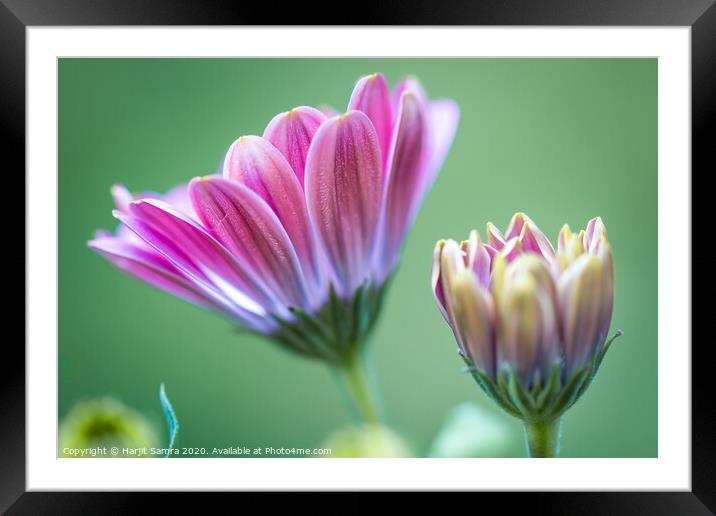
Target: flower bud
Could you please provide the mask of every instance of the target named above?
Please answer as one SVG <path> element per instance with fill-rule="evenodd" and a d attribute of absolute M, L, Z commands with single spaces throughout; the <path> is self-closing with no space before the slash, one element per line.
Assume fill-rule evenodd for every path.
<path fill-rule="evenodd" d="M 60 424 L 59 433 L 59 455 L 63 457 L 118 456 L 148 456 L 148 448 L 159 446 L 160 442 L 154 430 L 145 417 L 116 400 L 109 398 L 102 398 L 79 402 L 73 406 Z M 121 451 L 116 455 L 111 455 L 104 448 L 116 447 Z M 90 454 L 94 450 L 102 450 L 102 455 Z M 126 450 L 137 450 L 136 455 Z"/>
<path fill-rule="evenodd" d="M 432 278 L 434 294 L 443 315 L 453 330 L 461 352 L 481 388 L 507 412 L 527 420 L 547 420 L 562 413 L 583 393 L 601 363 L 612 314 L 614 291 L 614 264 L 605 226 L 599 217 L 590 220 L 586 229 L 574 234 L 566 224 L 560 232 L 556 251 L 544 235 L 526 215 L 518 213 L 512 219 L 504 235 L 492 224 L 487 225 L 487 243 L 482 243 L 476 231 L 459 245 L 453 240 L 439 241 L 434 250 Z"/>

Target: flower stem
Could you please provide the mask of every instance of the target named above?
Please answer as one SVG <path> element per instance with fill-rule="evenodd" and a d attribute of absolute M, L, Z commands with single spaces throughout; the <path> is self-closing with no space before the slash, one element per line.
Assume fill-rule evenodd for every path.
<path fill-rule="evenodd" d="M 529 457 L 536 458 L 553 458 L 558 456 L 562 422 L 562 417 L 557 418 L 549 421 L 531 422 L 525 422 L 525 434 Z"/>
<path fill-rule="evenodd" d="M 365 362 L 365 358 L 357 347 L 344 355 L 344 358 L 340 365 L 340 371 L 344 382 L 359 414 L 362 420 L 368 424 L 378 424 L 380 421 L 379 412 L 369 377 Z"/>

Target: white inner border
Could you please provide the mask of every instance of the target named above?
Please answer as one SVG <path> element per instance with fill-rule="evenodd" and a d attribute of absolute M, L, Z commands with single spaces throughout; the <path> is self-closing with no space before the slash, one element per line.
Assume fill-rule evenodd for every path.
<path fill-rule="evenodd" d="M 87 28 L 33 27 L 27 29 L 27 349 L 27 490 L 268 489 L 353 489 L 604 490 L 690 490 L 691 396 L 690 271 L 691 267 L 690 172 L 690 28 L 255 28 Z M 115 459 L 74 460 L 56 458 L 57 340 L 57 58 L 70 57 L 264 57 L 277 56 L 444 57 L 659 57 L 658 70 L 658 207 L 659 240 L 658 459 L 339 459 L 325 460 L 290 458 L 151 460 Z M 680 235 L 679 246 L 669 244 L 674 235 Z"/>

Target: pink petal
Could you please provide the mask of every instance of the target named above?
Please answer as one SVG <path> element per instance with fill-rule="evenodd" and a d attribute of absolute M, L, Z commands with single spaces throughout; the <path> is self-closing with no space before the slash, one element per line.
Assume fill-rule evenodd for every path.
<path fill-rule="evenodd" d="M 474 272 L 480 286 L 488 290 L 490 289 L 491 256 L 485 246 L 480 240 L 477 231 L 473 230 L 470 234 L 467 244 L 467 261 L 466 266 Z"/>
<path fill-rule="evenodd" d="M 565 360 L 568 374 L 583 366 L 602 345 L 608 328 L 603 326 L 607 311 L 611 316 L 612 285 L 603 261 L 595 255 L 582 254 L 564 272 L 559 279 L 558 294 L 562 332 L 565 344 Z"/>
<path fill-rule="evenodd" d="M 456 321 L 463 344 L 464 351 L 477 368 L 494 378 L 496 357 L 495 342 L 495 310 L 493 300 L 488 290 L 482 287 L 473 273 L 467 270 L 458 275 L 454 281 L 451 294 L 455 302 L 455 313 Z"/>
<path fill-rule="evenodd" d="M 147 191 L 135 194 L 130 193 L 124 185 L 118 184 L 113 185 L 111 189 L 111 193 L 117 209 L 122 212 L 129 213 L 129 204 L 136 200 L 145 199 L 153 199 L 162 200 L 173 206 L 174 208 L 196 220 L 196 215 L 187 194 L 187 184 L 183 183 L 173 188 L 163 195 L 155 192 Z"/>
<path fill-rule="evenodd" d="M 526 222 L 523 226 L 519 237 L 524 251 L 527 252 L 532 252 L 541 256 L 550 261 L 554 259 L 555 253 L 551 244 L 545 235 L 532 223 Z"/>
<path fill-rule="evenodd" d="M 487 223 L 487 240 L 489 245 L 498 251 L 504 247 L 506 243 L 505 238 L 496 226 L 491 223 Z"/>
<path fill-rule="evenodd" d="M 520 235 L 523 226 L 526 221 L 532 221 L 523 213 L 519 212 L 514 214 L 509 224 L 504 236 L 505 240 L 509 240 Z"/>
<path fill-rule="evenodd" d="M 512 262 L 518 257 L 523 254 L 523 250 L 519 237 L 511 238 L 499 252 L 504 256 L 508 263 Z"/>
<path fill-rule="evenodd" d="M 119 269 L 155 287 L 194 304 L 222 313 L 243 326 L 256 331 L 266 332 L 271 330 L 274 325 L 264 317 L 238 307 L 215 291 L 193 280 L 176 267 L 170 261 L 143 242 L 138 243 L 107 235 L 88 242 L 89 247 L 101 254 Z"/>
<path fill-rule="evenodd" d="M 263 133 L 263 137 L 279 150 L 287 160 L 303 188 L 306 155 L 311 141 L 320 124 L 327 119 L 325 115 L 315 108 L 303 106 L 275 116 L 269 123 Z"/>
<path fill-rule="evenodd" d="M 425 107 L 415 94 L 406 91 L 402 97 L 389 159 L 385 199 L 385 209 L 381 231 L 381 247 L 378 251 L 378 265 L 380 273 L 386 275 L 393 269 L 397 261 L 405 235 L 414 218 L 421 201 L 420 197 L 426 169 L 427 147 L 427 132 Z"/>
<path fill-rule="evenodd" d="M 465 349 L 463 339 L 456 319 L 454 298 L 452 290 L 455 279 L 461 272 L 465 270 L 465 257 L 463 251 L 455 241 L 451 240 L 447 240 L 443 245 L 440 256 L 440 271 L 439 280 L 441 284 L 442 296 L 447 320 L 453 330 L 460 349 L 467 355 L 470 356 Z"/>
<path fill-rule="evenodd" d="M 165 201 L 184 214 L 189 216 L 195 220 L 199 220 L 190 199 L 188 192 L 188 184 L 185 183 L 177 186 L 168 191 L 162 198 Z"/>
<path fill-rule="evenodd" d="M 404 92 L 409 91 L 418 97 L 420 101 L 427 103 L 428 97 L 419 80 L 413 76 L 408 76 L 400 81 L 393 89 L 392 98 L 392 102 L 394 107 L 394 111 L 398 111 L 401 103 L 401 99 Z"/>
<path fill-rule="evenodd" d="M 602 221 L 601 217 L 595 217 L 588 222 L 586 233 L 586 246 L 589 253 L 596 253 L 600 241 L 607 238 L 607 233 L 606 228 Z"/>
<path fill-rule="evenodd" d="M 212 300 L 203 293 L 200 288 L 194 284 L 185 276 L 169 261 L 150 247 L 138 245 L 134 242 L 129 242 L 121 238 L 110 236 L 103 236 L 88 242 L 88 246 L 104 256 L 117 267 L 134 276 L 152 285 L 190 302 L 207 307 L 214 305 Z"/>
<path fill-rule="evenodd" d="M 359 110 L 365 113 L 373 123 L 381 150 L 381 158 L 384 165 L 387 160 L 391 141 L 393 120 L 393 111 L 391 103 L 390 91 L 383 75 L 378 73 L 361 78 L 357 83 L 352 93 L 348 106 L 348 110 Z"/>
<path fill-rule="evenodd" d="M 227 248 L 274 292 L 283 304 L 304 309 L 309 308 L 303 274 L 295 251 L 281 223 L 269 207 L 258 195 L 239 183 L 221 178 L 197 179 L 190 183 L 189 192 L 197 213 L 205 226 L 211 229 L 221 243 Z"/>
<path fill-rule="evenodd" d="M 428 125 L 430 133 L 429 143 L 430 147 L 426 177 L 426 183 L 423 188 L 424 194 L 429 191 L 443 164 L 454 139 L 459 119 L 459 109 L 456 102 L 450 100 L 438 100 L 429 102 L 427 107 L 428 119 Z"/>
<path fill-rule="evenodd" d="M 129 204 L 135 200 L 133 196 L 124 185 L 116 184 L 111 187 L 111 194 L 114 202 L 117 209 L 123 212 L 128 212 Z"/>
<path fill-rule="evenodd" d="M 443 249 L 445 245 L 445 240 L 441 240 L 436 243 L 433 254 L 433 258 L 431 276 L 431 283 L 434 296 L 440 310 L 444 318 L 449 322 L 445 304 L 445 296 L 443 290 L 441 274 L 441 257 Z"/>
<path fill-rule="evenodd" d="M 164 202 L 157 200 L 139 200 L 130 204 L 130 215 L 114 212 L 118 218 L 146 242 L 169 260 L 186 275 L 194 281 L 213 289 L 243 309 L 255 312 L 262 315 L 268 312 L 289 315 L 287 311 L 255 276 L 245 264 L 241 264 L 227 249 L 194 221 Z"/>
<path fill-rule="evenodd" d="M 319 255 L 316 248 L 313 231 L 308 214 L 303 190 L 291 167 L 279 150 L 265 139 L 257 136 L 240 137 L 230 148 L 225 162 L 224 177 L 238 181 L 260 196 L 272 209 L 285 229 L 297 255 L 313 300 L 318 303 L 325 294 L 325 279 L 320 269 Z"/>
<path fill-rule="evenodd" d="M 370 258 L 373 250 L 382 201 L 383 180 L 381 170 L 379 145 L 374 127 L 366 115 L 359 111 L 351 111 L 346 114 L 327 120 L 316 133 L 307 158 L 305 183 L 306 199 L 310 217 L 334 273 L 335 287 L 340 296 L 348 296 L 370 276 Z"/>
<path fill-rule="evenodd" d="M 490 270 L 492 271 L 494 264 L 494 260 L 495 256 L 500 252 L 497 249 L 488 244 L 485 244 L 484 247 L 489 257 L 490 261 Z"/>

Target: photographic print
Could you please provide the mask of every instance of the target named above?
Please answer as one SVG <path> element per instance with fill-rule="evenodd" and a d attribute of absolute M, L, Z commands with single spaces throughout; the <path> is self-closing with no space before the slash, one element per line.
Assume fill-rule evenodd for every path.
<path fill-rule="evenodd" d="M 211 458 L 486 457 L 658 458 L 657 322 L 658 208 L 658 60 L 654 58 L 59 58 L 58 63 L 58 458 Z"/>

